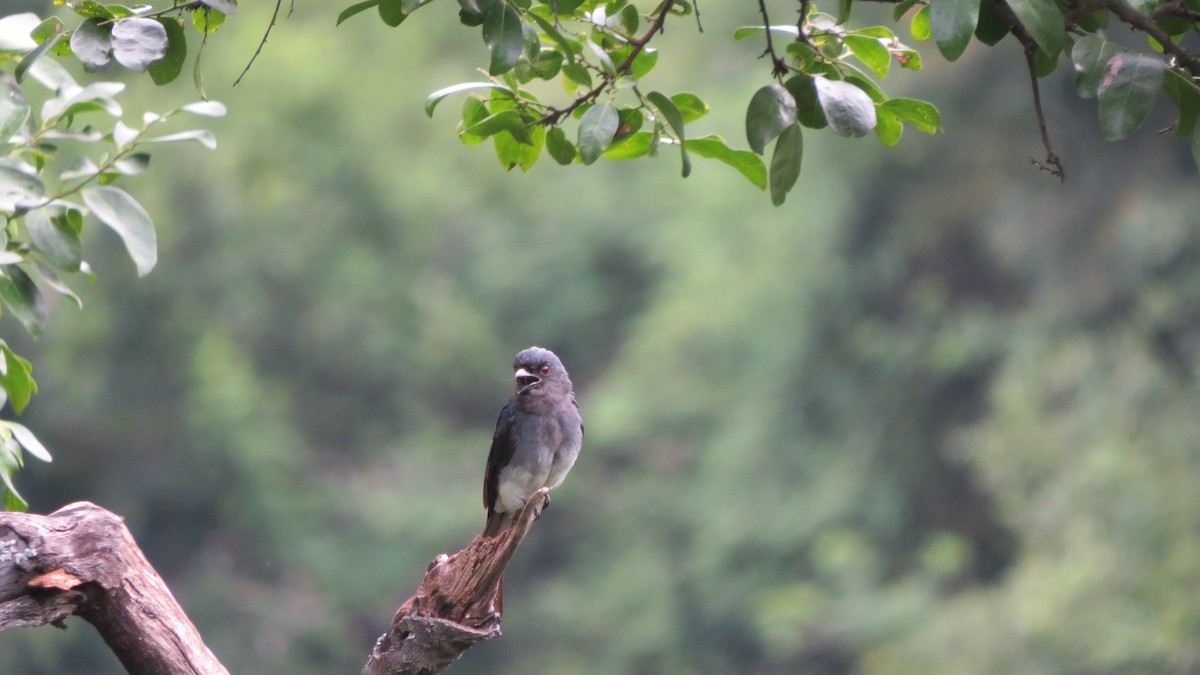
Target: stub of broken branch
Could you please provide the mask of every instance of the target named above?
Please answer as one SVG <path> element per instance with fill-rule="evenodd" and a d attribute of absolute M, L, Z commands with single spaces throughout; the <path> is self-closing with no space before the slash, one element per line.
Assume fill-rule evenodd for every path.
<path fill-rule="evenodd" d="M 73 503 L 47 516 L 22 513 L 0 513 L 0 630 L 59 623 L 68 616 L 79 615 L 94 626 L 130 674 L 188 674 L 223 675 L 228 673 L 208 648 L 159 575 L 152 568 L 119 516 L 88 502 Z"/>
<path fill-rule="evenodd" d="M 465 651 L 478 642 L 500 636 L 501 607 L 499 602 L 500 582 L 507 565 L 546 502 L 548 490 L 544 488 L 534 495 L 522 510 L 513 526 L 494 537 L 477 536 L 468 547 L 457 553 L 439 555 L 431 564 L 418 590 L 398 610 L 389 629 L 376 643 L 368 662 L 362 671 L 363 675 L 425 675 L 440 672 L 460 657 Z"/>

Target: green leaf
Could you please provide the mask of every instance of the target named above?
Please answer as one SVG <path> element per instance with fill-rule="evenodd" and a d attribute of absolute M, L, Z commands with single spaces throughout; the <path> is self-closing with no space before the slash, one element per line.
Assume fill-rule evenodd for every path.
<path fill-rule="evenodd" d="M 914 40 L 918 42 L 926 42 L 932 40 L 931 24 L 930 19 L 930 10 L 928 5 L 921 8 L 913 17 L 910 24 L 910 32 Z"/>
<path fill-rule="evenodd" d="M 735 30 L 734 35 L 734 40 L 741 40 L 752 35 L 764 32 L 764 27 L 761 25 L 743 26 Z M 774 25 L 770 26 L 770 31 L 780 33 L 795 38 L 799 36 L 799 31 L 796 25 Z"/>
<path fill-rule="evenodd" d="M 464 129 L 460 136 L 464 136 L 464 142 L 466 142 L 465 135 L 481 139 L 490 137 L 501 132 L 508 132 L 517 140 L 521 142 L 531 142 L 530 132 L 517 111 L 508 109 L 484 117 L 477 122 Z"/>
<path fill-rule="evenodd" d="M 897 3 L 893 10 L 893 21 L 898 22 L 911 8 L 917 4 L 920 0 L 902 0 Z"/>
<path fill-rule="evenodd" d="M 7 344 L 0 340 L 0 353 L 5 361 L 5 367 L 0 377 L 0 386 L 3 386 L 14 411 L 19 415 L 24 411 L 33 394 L 37 393 L 38 389 L 36 382 L 31 375 L 31 363 L 14 353 Z"/>
<path fill-rule="evenodd" d="M 1175 134 L 1179 136 L 1189 136 L 1193 134 L 1200 114 L 1200 89 L 1191 78 L 1174 69 L 1167 69 L 1163 85 L 1164 89 L 1179 110 L 1179 117 L 1174 130 Z"/>
<path fill-rule="evenodd" d="M 577 40 L 565 38 L 555 25 L 535 12 L 528 12 L 527 16 L 535 22 L 545 35 L 549 37 L 562 51 L 567 58 L 573 61 L 573 55 L 580 53 L 582 50 L 582 46 Z M 559 2 L 560 8 L 563 3 Z"/>
<path fill-rule="evenodd" d="M 890 50 L 902 68 L 910 70 L 922 70 L 923 63 L 919 52 L 900 43 L 896 43 Z"/>
<path fill-rule="evenodd" d="M 5 265 L 0 272 L 0 298 L 18 320 L 30 334 L 36 337 L 40 334 L 48 313 L 48 307 L 41 291 L 25 271 L 15 265 Z"/>
<path fill-rule="evenodd" d="M 853 55 L 880 77 L 886 77 L 890 68 L 891 54 L 881 41 L 875 37 L 851 34 L 843 36 L 843 42 Z"/>
<path fill-rule="evenodd" d="M 335 25 L 339 25 L 348 19 L 362 12 L 380 4 L 380 0 L 365 0 L 365 1 L 354 4 L 344 10 L 339 14 Z"/>
<path fill-rule="evenodd" d="M 149 143 L 176 142 L 192 140 L 196 141 L 209 149 L 214 149 L 218 146 L 215 137 L 209 130 L 197 129 L 156 137 L 141 140 L 140 142 Z"/>
<path fill-rule="evenodd" d="M 26 123 L 30 116 L 31 107 L 22 89 L 13 77 L 7 73 L 0 71 L 0 144 L 20 130 Z"/>
<path fill-rule="evenodd" d="M 86 69 L 95 70 L 107 64 L 111 58 L 112 52 L 111 24 L 96 18 L 92 18 L 83 22 L 73 33 L 70 40 L 70 45 L 73 52 Z"/>
<path fill-rule="evenodd" d="M 564 166 L 573 163 L 576 156 L 576 148 L 566 137 L 565 133 L 559 126 L 553 126 L 546 133 L 546 147 L 551 157 L 559 164 Z"/>
<path fill-rule="evenodd" d="M 48 51 L 54 48 L 55 45 L 59 40 L 62 34 L 51 37 L 28 53 L 17 65 L 13 73 L 16 80 L 19 83 L 24 81 L 25 76 L 36 61 Z"/>
<path fill-rule="evenodd" d="M 206 100 L 183 105 L 179 110 L 193 114 L 208 117 L 222 117 L 226 115 L 227 111 L 226 107 L 218 101 Z"/>
<path fill-rule="evenodd" d="M 874 131 L 884 145 L 888 147 L 894 147 L 900 140 L 903 130 L 903 124 L 898 115 L 893 111 L 882 106 L 877 109 L 877 123 Z"/>
<path fill-rule="evenodd" d="M 660 92 L 654 91 L 646 96 L 647 100 L 657 108 L 661 117 L 673 131 L 679 143 L 682 165 L 682 176 L 686 178 L 690 175 L 691 166 L 685 143 L 684 119 L 681 112 L 672 100 Z M 650 152 L 654 152 L 655 145 L 651 144 Z"/>
<path fill-rule="evenodd" d="M 1114 55 L 1126 51 L 1117 44 L 1097 36 L 1082 36 L 1077 38 L 1071 52 L 1071 56 L 1076 74 L 1075 83 L 1077 94 L 1082 98 L 1094 98 L 1107 69 L 1108 62 Z"/>
<path fill-rule="evenodd" d="M 852 0 L 838 0 L 838 9 L 835 21 L 835 25 L 844 25 L 850 20 L 852 13 Z"/>
<path fill-rule="evenodd" d="M 35 436 L 28 428 L 18 423 L 11 421 L 2 422 L 7 425 L 15 438 L 30 454 L 44 462 L 51 462 L 52 458 L 50 454 Z"/>
<path fill-rule="evenodd" d="M 734 168 L 760 189 L 767 189 L 767 173 L 765 164 L 759 155 L 749 151 L 731 149 L 721 137 L 714 135 L 710 135 L 705 137 L 696 139 L 688 139 L 684 144 L 687 150 L 702 157 L 716 159 Z"/>
<path fill-rule="evenodd" d="M 925 101 L 908 98 L 893 98 L 884 102 L 879 106 L 878 111 L 886 110 L 903 120 L 911 123 L 919 130 L 928 134 L 935 134 L 941 129 L 940 122 L 940 113 L 934 105 Z"/>
<path fill-rule="evenodd" d="M 797 124 L 792 124 L 783 131 L 777 139 L 771 161 L 769 175 L 769 184 L 772 201 L 774 205 L 778 206 L 784 203 L 787 194 L 795 184 L 800 174 L 803 151 L 803 140 L 801 127 Z"/>
<path fill-rule="evenodd" d="M 457 93 L 481 89 L 489 89 L 503 91 L 513 96 L 513 91 L 507 87 L 489 82 L 468 82 L 449 86 L 431 93 L 426 100 L 425 111 L 431 118 L 436 107 L 444 98 Z"/>
<path fill-rule="evenodd" d="M 523 34 L 523 54 L 527 62 L 531 63 L 536 60 L 541 50 L 541 46 L 539 34 L 532 24 L 523 21 L 521 25 Z"/>
<path fill-rule="evenodd" d="M 557 76 L 561 70 L 564 60 L 564 55 L 559 50 L 542 50 L 534 61 L 529 64 L 529 68 L 536 77 L 545 80 L 550 80 Z"/>
<path fill-rule="evenodd" d="M 186 34 L 181 25 L 177 20 L 170 18 L 160 18 L 158 20 L 164 28 L 167 38 L 167 44 L 165 52 L 162 58 L 149 64 L 147 70 L 153 82 L 157 85 L 165 85 L 175 80 L 181 72 L 187 56 Z"/>
<path fill-rule="evenodd" d="M 218 10 L 207 8 L 202 8 L 193 12 L 193 25 L 200 31 L 206 34 L 216 32 L 224 23 L 226 19 L 226 15 Z"/>
<path fill-rule="evenodd" d="M 236 6 L 232 0 L 198 0 L 203 4 L 226 15 L 231 15 L 236 13 Z"/>
<path fill-rule="evenodd" d="M 81 298 L 60 280 L 55 270 L 47 266 L 35 261 L 34 268 L 36 270 L 43 285 L 47 286 L 52 290 L 70 299 L 82 310 L 83 304 Z M 71 213 L 79 213 L 72 209 Z M 82 215 L 78 218 L 82 221 Z"/>
<path fill-rule="evenodd" d="M 975 31 L 978 22 L 980 10 L 980 0 L 931 0 L 929 14 L 931 34 L 944 58 L 950 61 L 955 61 L 961 56 Z"/>
<path fill-rule="evenodd" d="M 589 71 L 580 63 L 570 63 L 562 65 L 562 73 L 565 78 L 583 87 L 592 87 L 592 81 Z"/>
<path fill-rule="evenodd" d="M 112 54 L 118 63 L 136 72 L 145 72 L 151 63 L 160 59 L 165 55 L 168 43 L 168 34 L 163 24 L 153 19 L 137 18 L 125 18 L 117 21 L 112 25 L 111 42 Z"/>
<path fill-rule="evenodd" d="M 540 156 L 545 140 L 545 127 L 539 125 L 528 129 L 529 142 L 518 141 L 510 132 L 501 132 L 492 137 L 498 157 L 502 165 L 508 170 L 519 166 L 523 172 L 528 171 L 536 162 Z"/>
<path fill-rule="evenodd" d="M 111 19 L 115 18 L 114 14 L 106 7 L 102 4 L 93 0 L 83 0 L 72 7 L 76 14 L 83 17 L 105 19 Z"/>
<path fill-rule="evenodd" d="M 1062 50 L 1066 41 L 1066 35 L 1062 14 L 1054 0 L 1007 0 L 1014 13 L 1039 45 L 1039 50 L 1049 55 L 1056 55 Z"/>
<path fill-rule="evenodd" d="M 828 124 L 822 108 L 811 76 L 802 74 L 792 77 L 783 84 L 792 95 L 796 105 L 796 118 L 801 125 L 817 129 L 825 128 Z"/>
<path fill-rule="evenodd" d="M 590 165 L 603 154 L 612 141 L 618 128 L 619 120 L 619 115 L 616 109 L 608 102 L 590 107 L 580 120 L 577 142 L 582 162 L 586 165 Z"/>
<path fill-rule="evenodd" d="M 609 148 L 622 142 L 633 134 L 639 131 L 643 125 L 644 121 L 644 116 L 641 110 L 637 108 L 627 107 L 618 110 L 618 127 Z"/>
<path fill-rule="evenodd" d="M 682 114 L 678 108 L 672 100 L 660 92 L 655 91 L 649 93 L 646 98 L 657 108 L 663 118 L 667 123 L 680 141 L 684 140 L 684 119 Z"/>
<path fill-rule="evenodd" d="M 378 4 L 378 12 L 382 21 L 390 27 L 397 27 L 408 17 L 404 10 L 404 4 L 403 0 L 381 0 Z"/>
<path fill-rule="evenodd" d="M 752 151 L 761 155 L 765 151 L 765 147 L 788 127 L 795 123 L 797 119 L 796 104 L 792 95 L 783 85 L 772 84 L 760 88 L 752 97 L 747 110 L 745 125 L 748 142 Z"/>
<path fill-rule="evenodd" d="M 978 23 L 975 32 L 975 37 L 985 44 L 993 46 L 999 42 L 1010 33 L 1011 28 L 1006 20 L 998 11 L 990 0 L 981 0 Z"/>
<path fill-rule="evenodd" d="M 650 73 L 657 63 L 659 56 L 657 49 L 645 48 L 635 56 L 629 68 L 630 77 L 636 80 L 640 80 Z M 631 47 L 623 47 L 612 52 L 617 63 L 624 63 L 632 49 Z"/>
<path fill-rule="evenodd" d="M 823 77 L 815 77 L 814 83 L 825 117 L 834 131 L 842 136 L 861 137 L 870 132 L 876 124 L 875 106 L 870 96 L 858 87 L 848 82 L 830 80 Z"/>
<path fill-rule="evenodd" d="M 82 193 L 83 199 L 94 215 L 118 234 L 122 239 L 128 252 L 134 263 L 139 276 L 144 276 L 152 270 L 157 261 L 156 233 L 150 217 L 137 201 L 121 189 L 109 186 L 87 188 Z"/>
<path fill-rule="evenodd" d="M 3 490 L 3 510 L 10 512 L 15 512 L 22 513 L 28 510 L 29 504 L 13 489 L 6 486 Z M 7 473 L 3 473 L 6 469 L 0 466 L 0 474 L 3 474 L 6 483 L 11 482 L 11 478 L 9 478 Z"/>
<path fill-rule="evenodd" d="M 32 243 L 55 266 L 70 271 L 78 271 L 82 258 L 82 248 L 78 232 L 71 227 L 68 216 L 64 213 L 59 217 L 52 218 L 46 209 L 36 209 L 25 214 L 24 221 Z"/>
<path fill-rule="evenodd" d="M 596 57 L 600 64 L 602 70 L 608 74 L 615 74 L 616 70 L 616 66 L 611 55 L 603 48 L 595 42 L 591 40 L 586 40 L 585 44 Z"/>
<path fill-rule="evenodd" d="M 474 97 L 468 97 L 463 101 L 461 121 L 457 124 L 457 132 L 463 143 L 469 146 L 476 145 L 482 142 L 487 138 L 467 131 L 484 119 L 490 114 L 484 102 Z"/>
<path fill-rule="evenodd" d="M 637 158 L 651 153 L 657 142 L 654 133 L 647 131 L 635 133 L 618 144 L 610 146 L 604 153 L 605 158 L 618 161 Z"/>
<path fill-rule="evenodd" d="M 627 5 L 621 11 L 619 15 L 619 24 L 626 35 L 632 37 L 637 31 L 639 26 L 640 18 L 636 5 Z"/>
<path fill-rule="evenodd" d="M 670 97 L 671 101 L 675 104 L 680 113 L 685 124 L 693 122 L 705 116 L 709 111 L 709 105 L 692 93 L 676 93 Z"/>
<path fill-rule="evenodd" d="M 44 195 L 44 185 L 31 167 L 15 159 L 0 159 L 0 212 L 13 213 L 18 207 L 30 202 L 41 199 Z"/>
<path fill-rule="evenodd" d="M 432 1 L 433 0 L 402 0 L 402 11 L 407 15 L 411 14 L 421 7 Z"/>
<path fill-rule="evenodd" d="M 1120 53 L 1111 58 L 1097 92 L 1102 133 L 1107 140 L 1119 140 L 1127 137 L 1141 126 L 1153 108 L 1157 95 L 1163 84 L 1165 65 L 1159 58 L 1133 53 Z"/>
<path fill-rule="evenodd" d="M 500 75 L 512 69 L 520 58 L 524 43 L 523 23 L 517 11 L 505 2 L 500 2 L 485 13 L 482 32 L 485 43 L 490 51 L 489 75 Z"/>

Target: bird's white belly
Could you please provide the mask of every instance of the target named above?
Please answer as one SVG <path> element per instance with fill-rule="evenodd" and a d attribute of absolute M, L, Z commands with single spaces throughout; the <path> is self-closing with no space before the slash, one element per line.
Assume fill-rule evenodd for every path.
<path fill-rule="evenodd" d="M 511 512 L 519 510 L 536 491 L 547 484 L 548 470 L 544 467 L 537 466 L 530 468 L 515 468 L 510 466 L 501 471 L 495 509 L 500 512 Z"/>

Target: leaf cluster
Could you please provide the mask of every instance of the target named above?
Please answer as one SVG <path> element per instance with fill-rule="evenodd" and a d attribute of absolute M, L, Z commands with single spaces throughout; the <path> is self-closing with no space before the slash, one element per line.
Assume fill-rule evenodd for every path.
<path fill-rule="evenodd" d="M 812 0 L 791 0 L 801 18 L 794 24 L 772 24 L 766 2 L 760 2 L 762 24 L 736 29 L 734 39 L 763 38 L 775 82 L 759 88 L 745 111 L 748 151 L 737 149 L 718 136 L 699 136 L 691 126 L 709 107 L 692 94 L 655 91 L 643 86 L 660 56 L 649 44 L 667 20 L 694 14 L 693 5 L 682 0 L 661 0 L 648 11 L 627 0 L 459 0 L 461 24 L 478 28 L 488 51 L 487 80 L 449 86 L 431 94 L 425 109 L 431 114 L 440 101 L 451 94 L 468 93 L 457 131 L 468 146 L 490 139 L 503 166 L 529 170 L 545 150 L 558 164 L 590 164 L 601 158 L 620 160 L 655 155 L 662 146 L 677 148 L 685 178 L 691 171 L 690 155 L 716 159 L 730 165 L 781 205 L 801 174 L 804 130 L 828 129 L 841 136 L 860 137 L 873 133 L 886 147 L 897 145 L 906 125 L 931 135 L 941 130 L 941 114 L 933 104 L 915 98 L 890 98 L 878 84 L 893 66 L 920 71 L 923 57 L 886 26 L 852 27 L 853 0 L 839 0 L 828 14 Z M 1011 34 L 1022 43 L 1033 79 L 1034 105 L 1050 164 L 1057 176 L 1065 176 L 1052 148 L 1035 80 L 1054 72 L 1065 54 L 1076 71 L 1080 96 L 1096 98 L 1105 139 L 1124 139 L 1142 125 L 1162 92 L 1178 107 L 1177 135 L 1192 136 L 1200 111 L 1200 63 L 1179 45 L 1187 35 L 1196 31 L 1200 0 L 1147 0 L 1131 6 L 1124 0 L 1084 3 L 1079 0 L 900 0 L 892 11 L 897 25 L 906 19 L 916 42 L 933 42 L 944 59 L 956 61 L 973 41 L 990 48 Z M 367 0 L 344 9 L 338 23 L 372 8 L 389 26 L 397 26 L 431 0 Z M 1112 17 L 1145 34 L 1149 53 L 1137 52 L 1108 40 L 1105 31 Z M 558 81 L 569 98 L 563 104 L 531 92 L 535 81 Z M 1192 146 L 1200 162 L 1200 142 Z"/>
<path fill-rule="evenodd" d="M 84 256 L 83 235 L 93 221 L 105 225 L 121 238 L 140 276 L 151 272 L 157 261 L 156 233 L 150 216 L 132 195 L 114 183 L 148 170 L 152 144 L 193 140 L 211 149 L 217 144 L 211 132 L 201 129 L 159 134 L 160 127 L 181 111 L 204 116 L 223 116 L 226 108 L 216 101 L 197 102 L 163 114 L 146 112 L 133 126 L 123 122 L 124 111 L 116 97 L 126 88 L 122 82 L 97 81 L 82 85 L 48 55 L 75 56 L 89 72 L 114 62 L 133 71 L 147 71 L 159 85 L 176 78 L 187 50 L 178 20 L 164 15 L 190 10 L 196 18 L 234 9 L 227 0 L 210 0 L 195 7 L 178 5 L 162 12 L 87 1 L 70 6 L 83 20 L 69 32 L 57 16 L 41 21 L 33 14 L 15 14 L 0 19 L 0 218 L 0 312 L 11 314 L 34 337 L 41 332 L 52 304 L 49 296 L 63 296 L 81 307 L 82 301 L 71 288 L 72 278 L 95 278 Z M 0 420 L 0 475 L 5 509 L 26 507 L 11 479 L 23 462 L 21 448 L 48 462 L 50 457 L 28 430 L 12 421 Z M 0 339 L 0 402 L 8 402 L 19 415 L 37 389 L 30 364 Z"/>

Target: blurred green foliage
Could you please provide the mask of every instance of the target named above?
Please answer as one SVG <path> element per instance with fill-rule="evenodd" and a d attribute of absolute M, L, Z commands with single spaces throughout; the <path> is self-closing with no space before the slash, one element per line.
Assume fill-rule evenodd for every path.
<path fill-rule="evenodd" d="M 230 116 L 211 125 L 222 144 L 216 153 L 164 153 L 151 176 L 127 178 L 158 226 L 159 267 L 139 281 L 116 238 L 83 235 L 98 279 L 79 290 L 86 309 L 59 308 L 35 344 L 7 317 L 0 324 L 17 351 L 36 360 L 41 393 L 25 413 L 57 461 L 25 468 L 22 491 L 39 513 L 86 498 L 120 513 L 215 650 L 234 673 L 353 673 L 435 554 L 460 549 L 482 528 L 481 479 L 494 416 L 509 393 L 511 355 L 534 342 L 555 348 L 572 371 L 589 431 L 583 456 L 509 569 L 504 638 L 471 649 L 454 673 L 1193 673 L 1200 667 L 1200 542 L 1195 361 L 1200 340 L 1200 202 L 1186 152 L 1147 132 L 1116 148 L 1094 142 L 1099 127 L 1066 78 L 1046 80 L 1047 106 L 1077 123 L 1064 131 L 1060 151 L 1076 169 L 1065 187 L 1026 167 L 1012 148 L 1038 146 L 1025 101 L 1026 74 L 969 49 L 954 69 L 926 64 L 946 127 L 973 125 L 973 133 L 920 137 L 887 155 L 829 135 L 805 148 L 806 180 L 778 210 L 728 167 L 706 164 L 681 183 L 675 157 L 634 165 L 600 160 L 584 171 L 539 165 L 527 174 L 507 173 L 424 119 L 424 93 L 469 71 L 485 50 L 436 2 L 426 29 L 398 34 L 374 22 L 333 27 L 336 7 L 297 6 L 238 89 L 227 89 L 254 50 L 271 7 L 244 5 L 208 59 L 210 93 L 227 103 Z M 690 57 L 655 71 L 708 101 L 749 99 L 756 86 L 734 62 L 729 33 L 755 16 L 706 17 L 706 37 L 664 35 Z M 66 632 L 46 628 L 0 633 L 0 673 L 120 673 L 89 627 L 75 620 Z M 191 101 L 191 82 L 129 88 L 129 106 Z M 745 120 L 713 112 L 712 132 L 733 135 Z"/>

